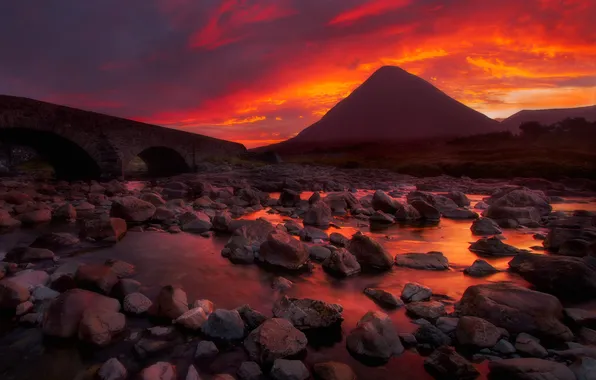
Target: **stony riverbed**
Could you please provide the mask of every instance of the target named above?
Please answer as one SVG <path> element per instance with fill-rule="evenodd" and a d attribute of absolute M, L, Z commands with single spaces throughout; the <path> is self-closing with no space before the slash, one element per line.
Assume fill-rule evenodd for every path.
<path fill-rule="evenodd" d="M 441 177 L 420 179 L 383 171 L 285 165 L 242 167 L 209 165 L 201 173 L 151 181 L 41 182 L 26 178 L 0 178 L 0 293 L 0 378 L 5 379 L 309 379 L 420 379 L 429 378 L 587 379 L 593 376 L 596 360 L 596 202 L 595 183 L 585 180 L 548 181 L 540 179 L 484 180 Z"/>

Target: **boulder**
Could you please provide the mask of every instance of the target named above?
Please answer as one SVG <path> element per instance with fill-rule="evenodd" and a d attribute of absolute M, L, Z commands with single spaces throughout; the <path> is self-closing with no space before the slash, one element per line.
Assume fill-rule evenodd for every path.
<path fill-rule="evenodd" d="M 87 219 L 81 222 L 80 237 L 101 241 L 102 240 L 119 241 L 126 235 L 127 229 L 127 225 L 125 220 L 120 218 L 111 218 L 103 217 L 105 218 L 93 219 Z"/>
<path fill-rule="evenodd" d="M 106 265 L 92 264 L 80 265 L 74 277 L 76 284 L 81 288 L 99 292 L 107 295 L 111 292 L 112 288 L 118 281 L 118 277 L 111 267 Z"/>
<path fill-rule="evenodd" d="M 126 317 L 122 314 L 114 311 L 98 310 L 92 309 L 84 312 L 79 325 L 78 336 L 80 340 L 99 346 L 105 346 L 109 344 L 114 336 L 120 333 L 124 330 L 126 323 Z"/>
<path fill-rule="evenodd" d="M 128 373 L 126 369 L 120 361 L 116 358 L 111 358 L 102 364 L 97 372 L 97 376 L 98 380 L 127 380 Z"/>
<path fill-rule="evenodd" d="M 406 302 L 414 302 L 425 301 L 429 300 L 432 295 L 432 291 L 430 288 L 418 283 L 410 282 L 405 285 L 402 291 L 401 295 L 401 299 Z"/>
<path fill-rule="evenodd" d="M 202 332 L 208 337 L 212 339 L 217 339 L 227 341 L 233 341 L 242 339 L 245 335 L 245 325 L 237 310 L 232 310 L 218 309 L 209 315 L 207 321 L 202 326 Z"/>
<path fill-rule="evenodd" d="M 498 361 L 493 361 L 489 362 L 489 373 L 488 378 L 492 380 L 506 379 L 511 380 L 575 380 L 576 378 L 573 372 L 566 365 L 552 361 L 533 358 L 516 358 L 512 359 L 506 359 Z"/>
<path fill-rule="evenodd" d="M 183 289 L 173 287 L 168 285 L 162 288 L 156 300 L 150 309 L 149 312 L 154 315 L 172 320 L 176 319 L 189 310 L 187 296 Z"/>
<path fill-rule="evenodd" d="M 451 347 L 443 346 L 434 351 L 424 362 L 424 366 L 427 371 L 437 379 L 454 380 L 471 380 L 476 378 L 481 375 L 476 368 L 467 360 L 455 351 L 455 349 Z"/>
<path fill-rule="evenodd" d="M 28 300 L 30 296 L 30 293 L 27 287 L 20 284 L 12 281 L 9 279 L 4 279 L 0 281 L 0 309 L 9 309 L 13 310 L 20 304 Z"/>
<path fill-rule="evenodd" d="M 391 309 L 400 307 L 404 305 L 403 301 L 393 295 L 393 294 L 382 289 L 374 288 L 364 288 L 364 294 L 368 296 L 376 302 L 382 307 Z"/>
<path fill-rule="evenodd" d="M 428 203 L 424 201 L 419 199 L 415 199 L 410 203 L 412 207 L 418 211 L 420 218 L 426 221 L 433 222 L 437 222 L 440 220 L 441 214 L 435 207 Z"/>
<path fill-rule="evenodd" d="M 540 211 L 533 207 L 510 207 L 506 206 L 490 205 L 486 211 L 485 216 L 496 221 L 501 226 L 515 226 L 520 225 L 532 227 L 539 224 L 541 217 Z"/>
<path fill-rule="evenodd" d="M 596 228 L 574 228 L 556 227 L 552 227 L 549 231 L 543 243 L 544 247 L 551 252 L 558 252 L 565 243 L 571 240 L 584 240 L 590 242 L 596 241 Z"/>
<path fill-rule="evenodd" d="M 73 289 L 67 291 L 52 301 L 46 310 L 43 318 L 42 327 L 44 334 L 64 338 L 68 338 L 77 334 L 84 313 L 89 312 L 108 312 L 115 313 L 119 311 L 120 307 L 119 301 L 115 299 L 106 297 L 96 293 L 81 289 Z"/>
<path fill-rule="evenodd" d="M 293 356 L 301 352 L 306 349 L 307 339 L 305 335 L 294 327 L 288 320 L 279 318 L 273 318 L 266 321 L 250 333 L 244 341 L 244 346 L 250 359 L 261 364 L 271 364 L 277 359 Z"/>
<path fill-rule="evenodd" d="M 311 226 L 306 226 L 300 231 L 299 235 L 301 240 L 309 242 L 316 241 L 325 241 L 329 240 L 328 234 L 324 231 L 315 227 Z"/>
<path fill-rule="evenodd" d="M 240 380 L 263 380 L 263 374 L 261 369 L 258 363 L 251 361 L 246 361 L 241 363 L 240 367 L 238 368 L 237 375 Z"/>
<path fill-rule="evenodd" d="M 158 362 L 142 370 L 139 375 L 139 380 L 177 380 L 176 369 L 174 366 L 169 363 L 165 362 Z"/>
<path fill-rule="evenodd" d="M 520 333 L 516 338 L 515 344 L 515 348 L 520 355 L 525 356 L 540 358 L 545 358 L 548 354 L 547 350 L 540 344 L 540 340 L 528 334 L 524 333 Z"/>
<path fill-rule="evenodd" d="M 434 348 L 451 345 L 451 338 L 443 332 L 438 328 L 431 324 L 424 324 L 419 327 L 414 334 L 415 337 L 418 343 L 428 345 Z"/>
<path fill-rule="evenodd" d="M 287 233 L 280 230 L 277 230 L 270 233 L 266 241 L 261 244 L 259 254 L 261 259 L 268 264 L 291 270 L 297 270 L 302 268 L 308 260 L 309 256 L 307 247 Z"/>
<path fill-rule="evenodd" d="M 252 331 L 266 321 L 267 317 L 258 311 L 250 307 L 250 306 L 246 304 L 236 308 L 240 316 L 244 322 L 247 331 Z"/>
<path fill-rule="evenodd" d="M 114 199 L 110 212 L 112 217 L 121 218 L 128 222 L 144 222 L 150 219 L 155 213 L 156 207 L 151 203 L 142 200 L 132 196 L 126 196 L 124 197 Z"/>
<path fill-rule="evenodd" d="M 549 202 L 548 197 L 546 197 L 542 191 L 536 191 L 525 188 L 506 188 L 492 195 L 488 202 L 491 206 L 516 208 L 529 207 L 535 208 L 539 213 L 541 215 L 547 215 L 553 210 Z"/>
<path fill-rule="evenodd" d="M 474 235 L 478 235 L 482 236 L 489 235 L 495 235 L 502 234 L 502 231 L 498 224 L 493 220 L 489 218 L 479 218 L 472 223 L 471 230 Z"/>
<path fill-rule="evenodd" d="M 141 200 L 148 202 L 152 204 L 156 207 L 162 206 L 166 204 L 166 201 L 158 194 L 150 192 L 145 192 L 147 193 L 143 193 L 140 197 Z"/>
<path fill-rule="evenodd" d="M 313 371 L 316 379 L 321 380 L 356 380 L 356 375 L 350 366 L 346 364 L 338 362 L 331 362 L 316 363 L 313 367 Z"/>
<path fill-rule="evenodd" d="M 221 211 L 223 212 L 220 212 L 214 216 L 212 221 L 213 227 L 214 230 L 220 232 L 228 232 L 232 219 L 231 214 L 225 211 Z"/>
<path fill-rule="evenodd" d="M 46 285 L 49 281 L 49 275 L 45 271 L 41 270 L 25 270 L 18 272 L 13 276 L 5 280 L 10 281 L 30 290 L 36 287 Z"/>
<path fill-rule="evenodd" d="M 558 299 L 550 295 L 534 291 L 508 283 L 491 283 L 471 286 L 467 288 L 456 308 L 460 316 L 474 316 L 482 318 L 514 334 L 525 332 L 539 336 L 568 341 L 573 338 L 573 334 L 561 321 L 563 314 L 562 306 Z"/>
<path fill-rule="evenodd" d="M 47 233 L 40 236 L 29 246 L 36 248 L 42 248 L 49 249 L 54 251 L 58 251 L 64 249 L 68 249 L 76 246 L 80 244 L 80 240 L 75 236 L 69 233 Z"/>
<path fill-rule="evenodd" d="M 440 317 L 436 320 L 435 324 L 437 328 L 446 334 L 450 335 L 455 332 L 459 323 L 459 318 L 449 317 Z"/>
<path fill-rule="evenodd" d="M 274 380 L 307 380 L 310 376 L 309 372 L 305 365 L 300 360 L 296 360 L 276 359 L 271 369 L 270 373 L 270 377 Z"/>
<path fill-rule="evenodd" d="M 499 270 L 494 267 L 486 261 L 481 259 L 477 259 L 471 266 L 464 269 L 464 273 L 469 276 L 474 277 L 484 277 L 499 272 Z"/>
<path fill-rule="evenodd" d="M 481 256 L 488 257 L 502 257 L 513 256 L 529 251 L 520 249 L 502 242 L 499 238 L 495 237 L 488 238 L 482 238 L 475 242 L 470 245 L 469 250 Z"/>
<path fill-rule="evenodd" d="M 303 224 L 321 228 L 328 228 L 331 221 L 332 215 L 331 209 L 326 203 L 322 201 L 317 201 L 319 202 L 312 203 L 309 208 L 306 212 L 303 217 Z"/>
<path fill-rule="evenodd" d="M 389 316 L 381 312 L 368 311 L 357 324 L 356 328 L 350 332 L 346 339 L 346 344 L 349 352 L 358 359 L 369 359 L 385 361 L 389 360 L 392 356 L 401 354 L 404 349 L 394 325 Z"/>
<path fill-rule="evenodd" d="M 437 301 L 426 301 L 424 302 L 413 302 L 406 305 L 406 309 L 408 313 L 414 316 L 419 318 L 423 318 L 429 320 L 434 320 L 438 318 L 447 314 L 445 310 L 445 305 Z"/>
<path fill-rule="evenodd" d="M 446 209 L 441 212 L 441 215 L 446 218 L 458 220 L 475 219 L 479 218 L 479 215 L 475 212 L 471 210 L 464 208 L 453 208 L 449 209 Z"/>
<path fill-rule="evenodd" d="M 331 250 L 324 246 L 316 245 L 308 248 L 309 253 L 309 257 L 313 260 L 320 261 L 324 261 L 330 257 L 331 255 Z"/>
<path fill-rule="evenodd" d="M 409 268 L 425 270 L 447 270 L 449 267 L 449 263 L 447 257 L 442 254 L 444 253 L 431 251 L 427 253 L 409 253 L 396 255 L 395 260 L 395 265 Z"/>
<path fill-rule="evenodd" d="M 594 380 L 596 377 L 596 358 L 590 357 L 579 357 L 569 367 L 575 375 L 577 380 Z"/>
<path fill-rule="evenodd" d="M 25 263 L 44 260 L 51 260 L 54 258 L 54 254 L 51 250 L 42 248 L 24 247 L 16 247 L 7 252 L 4 258 L 4 261 L 12 262 L 17 263 Z"/>
<path fill-rule="evenodd" d="M 337 277 L 346 277 L 360 273 L 361 267 L 355 256 L 344 248 L 340 248 L 331 252 L 330 256 L 323 262 L 322 266 L 325 271 Z"/>
<path fill-rule="evenodd" d="M 456 336 L 459 344 L 466 346 L 471 346 L 475 348 L 491 348 L 497 343 L 501 336 L 501 330 L 491 323 L 481 318 L 469 316 L 462 316 L 459 320 L 456 330 Z"/>
<path fill-rule="evenodd" d="M 214 358 L 219 352 L 218 348 L 213 342 L 204 340 L 198 343 L 195 353 L 195 359 L 205 359 Z"/>
<path fill-rule="evenodd" d="M 21 221 L 16 219 L 12 217 L 8 211 L 1 209 L 0 210 L 0 231 L 5 230 L 7 230 L 18 227 L 21 225 Z"/>
<path fill-rule="evenodd" d="M 353 235 L 348 245 L 348 251 L 354 255 L 362 267 L 380 270 L 389 270 L 393 265 L 393 259 L 383 247 L 383 246 L 373 239 L 359 232 Z"/>
<path fill-rule="evenodd" d="M 350 239 L 339 233 L 335 232 L 334 232 L 329 235 L 330 239 L 330 243 L 338 247 L 347 247 L 349 243 Z"/>
<path fill-rule="evenodd" d="M 289 189 L 284 189 L 280 194 L 279 200 L 279 204 L 284 207 L 293 207 L 297 205 L 300 201 L 301 200 L 300 195 L 300 191 L 296 191 Z"/>
<path fill-rule="evenodd" d="M 457 191 L 451 191 L 444 195 L 446 197 L 452 200 L 459 207 L 465 207 L 470 206 L 471 203 L 469 199 L 463 192 Z"/>
<path fill-rule="evenodd" d="M 419 211 L 411 205 L 406 203 L 407 204 L 400 204 L 397 210 L 394 215 L 396 221 L 405 222 L 411 222 L 420 220 L 422 217 Z"/>
<path fill-rule="evenodd" d="M 123 310 L 127 313 L 133 314 L 137 315 L 142 314 L 148 311 L 152 305 L 152 301 L 147 297 L 141 293 L 135 292 L 136 293 L 131 293 L 125 296 L 123 302 Z"/>
<path fill-rule="evenodd" d="M 304 330 L 329 327 L 343 320 L 342 313 L 343 309 L 341 305 L 335 304 L 330 304 L 323 301 L 305 298 L 300 299 L 283 296 L 273 305 L 273 315 L 277 318 L 284 318 L 290 321 L 297 329 Z"/>
<path fill-rule="evenodd" d="M 31 211 L 18 215 L 17 218 L 23 225 L 28 225 L 28 226 L 51 222 L 52 218 L 52 214 L 51 210 L 47 209 L 41 209 L 37 210 Z"/>
<path fill-rule="evenodd" d="M 65 203 L 65 204 L 57 208 L 54 212 L 52 217 L 54 221 L 61 222 L 68 222 L 66 223 L 74 222 L 77 218 L 77 212 L 74 206 L 69 203 Z"/>
<path fill-rule="evenodd" d="M 396 200 L 392 198 L 383 191 L 378 189 L 374 194 L 371 202 L 372 208 L 376 211 L 381 211 L 388 214 L 395 214 L 401 204 Z"/>

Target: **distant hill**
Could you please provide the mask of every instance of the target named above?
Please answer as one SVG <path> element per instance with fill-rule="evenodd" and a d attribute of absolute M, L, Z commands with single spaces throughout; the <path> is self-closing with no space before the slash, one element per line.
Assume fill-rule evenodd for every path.
<path fill-rule="evenodd" d="M 379 69 L 347 97 L 341 101 L 325 114 L 322 119 L 304 130 L 292 139 L 277 145 L 278 148 L 293 144 L 318 144 L 323 143 L 335 145 L 344 143 L 381 142 L 402 141 L 443 137 L 451 137 L 499 131 L 501 126 L 498 122 L 466 106 L 445 94 L 428 82 L 398 67 L 386 66 Z"/>
<path fill-rule="evenodd" d="M 521 124 L 526 122 L 535 121 L 545 125 L 550 125 L 561 121 L 568 118 L 585 118 L 586 120 L 591 122 L 596 121 L 596 105 L 594 106 L 572 108 L 553 109 L 533 110 L 522 110 L 507 118 L 501 122 L 503 129 L 510 130 L 516 132 Z"/>

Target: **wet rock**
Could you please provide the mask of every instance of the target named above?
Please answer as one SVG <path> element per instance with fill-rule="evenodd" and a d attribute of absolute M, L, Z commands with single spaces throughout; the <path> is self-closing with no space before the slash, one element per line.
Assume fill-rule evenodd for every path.
<path fill-rule="evenodd" d="M 389 316 L 381 312 L 368 311 L 358 323 L 356 328 L 349 333 L 346 340 L 347 347 L 350 353 L 358 359 L 369 359 L 387 361 L 391 356 L 401 354 L 404 350 L 396 330 Z"/>
<path fill-rule="evenodd" d="M 293 287 L 294 283 L 291 281 L 283 277 L 279 276 L 278 276 L 273 279 L 271 286 L 274 290 L 277 290 L 283 292 L 288 290 Z"/>
<path fill-rule="evenodd" d="M 482 238 L 475 242 L 470 245 L 469 250 L 481 256 L 490 257 L 498 257 L 515 256 L 519 254 L 528 252 L 527 250 L 523 250 L 507 244 L 503 243 L 499 238 L 495 237 L 491 237 L 489 238 Z"/>
<path fill-rule="evenodd" d="M 314 374 L 316 379 L 321 380 L 356 380 L 356 375 L 350 366 L 346 364 L 338 362 L 325 362 L 314 364 L 313 369 Z"/>
<path fill-rule="evenodd" d="M 416 339 L 419 344 L 424 344 L 429 345 L 434 348 L 449 345 L 451 344 L 451 338 L 436 327 L 431 324 L 426 324 L 419 327 L 414 334 Z"/>
<path fill-rule="evenodd" d="M 268 318 L 258 311 L 250 307 L 250 306 L 246 304 L 236 308 L 236 309 L 244 322 L 247 331 L 252 331 L 263 323 Z"/>
<path fill-rule="evenodd" d="M 319 202 L 312 203 L 309 208 L 306 212 L 303 217 L 303 224 L 321 228 L 328 228 L 332 217 L 332 213 L 330 207 L 323 201 L 317 201 Z"/>
<path fill-rule="evenodd" d="M 180 216 L 181 229 L 186 232 L 200 234 L 210 231 L 212 228 L 212 224 L 209 217 L 205 214 L 200 212 L 188 212 Z"/>
<path fill-rule="evenodd" d="M 401 295 L 401 299 L 406 302 L 412 302 L 425 301 L 429 300 L 432 295 L 432 291 L 430 288 L 415 282 L 410 282 L 405 285 L 402 291 Z"/>
<path fill-rule="evenodd" d="M 479 236 L 488 235 L 495 235 L 502 234 L 502 231 L 498 224 L 493 220 L 489 218 L 479 218 L 472 223 L 471 230 L 474 235 L 481 235 Z"/>
<path fill-rule="evenodd" d="M 51 302 L 44 315 L 43 320 L 42 327 L 44 334 L 59 337 L 66 338 L 74 336 L 77 332 L 84 313 L 93 311 L 100 312 L 118 312 L 120 308 L 120 303 L 115 299 L 106 297 L 96 293 L 80 289 L 72 289 L 62 294 Z"/>
<path fill-rule="evenodd" d="M 13 276 L 9 278 L 5 279 L 5 281 L 10 281 L 30 290 L 38 286 L 46 285 L 49 281 L 49 275 L 45 271 L 39 270 L 25 270 L 18 272 Z"/>
<path fill-rule="evenodd" d="M 457 191 L 452 191 L 444 195 L 446 197 L 454 201 L 457 206 L 460 207 L 465 207 L 470 206 L 471 203 L 469 199 L 463 192 Z"/>
<path fill-rule="evenodd" d="M 27 301 L 18 305 L 15 309 L 15 315 L 17 316 L 21 316 L 30 312 L 31 312 L 34 306 L 32 302 L 28 301 Z"/>
<path fill-rule="evenodd" d="M 544 347 L 540 345 L 540 340 L 528 334 L 524 333 L 520 333 L 517 337 L 515 343 L 515 348 L 521 355 L 526 356 L 539 358 L 543 358 L 548 356 L 548 352 Z"/>
<path fill-rule="evenodd" d="M 64 222 L 68 223 L 76 221 L 77 217 L 77 212 L 74 206 L 70 203 L 66 203 L 55 210 L 52 217 L 54 221 L 60 222 Z"/>
<path fill-rule="evenodd" d="M 198 300 L 197 300 L 193 303 L 192 308 L 197 308 L 199 307 L 203 309 L 207 315 L 211 313 L 215 310 L 214 304 L 212 301 L 205 299 L 200 299 Z"/>
<path fill-rule="evenodd" d="M 488 378 L 492 380 L 504 379 L 515 380 L 541 380 L 545 379 L 554 380 L 575 380 L 575 375 L 566 365 L 551 361 L 533 358 L 515 358 L 489 362 L 489 374 Z"/>
<path fill-rule="evenodd" d="M 541 217 L 540 211 L 533 207 L 512 207 L 492 205 L 485 211 L 485 216 L 496 221 L 500 226 L 507 227 L 514 227 L 519 225 L 528 226 L 536 226 L 539 224 Z"/>
<path fill-rule="evenodd" d="M 576 324 L 580 326 L 587 326 L 596 325 L 596 311 L 587 310 L 576 308 L 565 308 L 564 311 L 565 315 Z"/>
<path fill-rule="evenodd" d="M 309 257 L 308 250 L 302 243 L 291 237 L 288 233 L 279 230 L 270 233 L 265 242 L 261 244 L 259 252 L 261 259 L 268 264 L 291 270 L 297 270 L 302 268 L 306 263 Z"/>
<path fill-rule="evenodd" d="M 228 212 L 224 211 L 220 212 L 214 216 L 212 222 L 214 231 L 224 232 L 228 232 L 232 219 L 231 215 Z"/>
<path fill-rule="evenodd" d="M 493 324 L 481 318 L 468 316 L 462 316 L 459 320 L 456 330 L 456 336 L 458 341 L 461 345 L 470 346 L 477 348 L 491 348 L 497 343 L 501 336 L 501 331 Z"/>
<path fill-rule="evenodd" d="M 376 241 L 369 237 L 359 232 L 353 235 L 348 246 L 348 251 L 354 255 L 362 267 L 380 270 L 389 270 L 393 265 L 393 260 L 387 251 Z"/>
<path fill-rule="evenodd" d="M 293 356 L 299 353 L 305 349 L 307 344 L 307 339 L 305 335 L 294 327 L 288 320 L 279 318 L 274 318 L 266 321 L 250 333 L 244 342 L 244 346 L 251 360 L 261 364 L 271 364 L 277 359 Z"/>
<path fill-rule="evenodd" d="M 553 227 L 549 231 L 543 243 L 544 247 L 551 252 L 558 252 L 567 241 L 579 239 L 580 240 L 584 240 L 592 242 L 596 241 L 596 229 L 592 228 L 575 228 Z"/>
<path fill-rule="evenodd" d="M 447 317 L 439 317 L 436 321 L 435 325 L 439 329 L 446 334 L 451 334 L 455 332 L 458 324 L 459 324 L 459 318 Z"/>
<path fill-rule="evenodd" d="M 394 223 L 395 222 L 394 217 L 381 211 L 376 211 L 370 216 L 369 220 L 371 224 L 378 225 L 389 225 Z"/>
<path fill-rule="evenodd" d="M 591 251 L 591 246 L 592 242 L 587 240 L 579 239 L 571 239 L 564 242 L 560 247 L 557 254 L 565 256 L 580 257 L 584 257 L 589 255 Z"/>
<path fill-rule="evenodd" d="M 111 209 L 111 217 L 121 218 L 128 222 L 143 222 L 149 220 L 155 213 L 156 207 L 152 204 L 132 196 L 128 196 L 114 199 Z"/>
<path fill-rule="evenodd" d="M 97 219 L 89 219 L 82 221 L 81 225 L 80 236 L 84 238 L 87 238 L 99 241 L 103 240 L 118 241 L 122 239 L 126 235 L 127 229 L 127 225 L 125 220 L 120 218 L 101 218 Z"/>
<path fill-rule="evenodd" d="M 455 208 L 451 209 L 446 209 L 441 211 L 441 215 L 446 218 L 451 219 L 461 220 L 472 219 L 476 219 L 480 216 L 475 212 L 465 208 Z"/>
<path fill-rule="evenodd" d="M 156 213 L 152 216 L 152 220 L 158 222 L 165 222 L 169 223 L 174 220 L 176 216 L 175 212 L 165 207 L 161 206 L 156 208 Z"/>
<path fill-rule="evenodd" d="M 306 226 L 300 231 L 299 235 L 301 240 L 309 242 L 315 241 L 326 241 L 330 239 L 326 232 L 322 230 L 315 227 L 310 226 Z"/>
<path fill-rule="evenodd" d="M 307 380 L 310 376 L 308 369 L 305 366 L 300 360 L 295 360 L 277 359 L 274 363 L 272 368 L 270 372 L 270 377 L 275 380 Z"/>
<path fill-rule="evenodd" d="M 437 379 L 454 380 L 469 380 L 477 378 L 480 374 L 470 362 L 456 352 L 454 348 L 445 346 L 437 349 L 424 361 L 424 366 L 427 371 Z"/>
<path fill-rule="evenodd" d="M 209 341 L 200 341 L 197 346 L 194 357 L 197 359 L 204 359 L 216 357 L 219 352 L 217 346 L 213 342 Z"/>
<path fill-rule="evenodd" d="M 34 288 L 31 292 L 31 298 L 33 302 L 41 302 L 54 299 L 60 295 L 60 293 L 49 288 L 41 285 Z"/>
<path fill-rule="evenodd" d="M 398 201 L 392 198 L 383 191 L 378 189 L 374 194 L 371 202 L 372 208 L 376 211 L 381 211 L 384 213 L 395 214 L 398 209 L 400 205 Z"/>
<path fill-rule="evenodd" d="M 240 380 L 263 380 L 263 374 L 260 367 L 257 362 L 250 361 L 242 362 L 237 372 L 237 375 Z"/>
<path fill-rule="evenodd" d="M 596 344 L 596 330 L 590 329 L 585 327 L 581 327 L 577 332 L 578 340 L 582 343 L 588 345 L 595 346 Z"/>
<path fill-rule="evenodd" d="M 173 287 L 168 285 L 162 288 L 158 296 L 156 301 L 152 306 L 149 312 L 154 315 L 172 320 L 176 319 L 189 310 L 188 305 L 187 295 L 182 289 Z"/>
<path fill-rule="evenodd" d="M 464 273 L 469 276 L 474 277 L 482 277 L 490 275 L 500 271 L 494 267 L 486 261 L 481 259 L 477 259 L 471 266 L 464 269 Z"/>
<path fill-rule="evenodd" d="M 395 264 L 398 266 L 424 270 L 447 270 L 449 267 L 448 259 L 440 252 L 431 252 L 425 253 L 416 253 L 398 254 L 395 258 Z"/>
<path fill-rule="evenodd" d="M 258 219 L 256 220 L 234 220 L 230 225 L 230 230 L 236 236 L 244 237 L 251 245 L 254 244 L 258 246 L 265 242 L 271 232 L 277 231 L 275 227 L 269 222 L 263 219 Z"/>
<path fill-rule="evenodd" d="M 105 263 L 106 266 L 110 267 L 112 271 L 116 274 L 118 278 L 130 277 L 134 275 L 136 271 L 134 265 L 121 260 L 109 259 Z"/>
<path fill-rule="evenodd" d="M 300 191 L 296 191 L 289 189 L 284 189 L 280 194 L 279 200 L 279 204 L 285 207 L 293 207 L 297 205 L 300 201 L 301 200 L 300 195 Z"/>
<path fill-rule="evenodd" d="M 245 334 L 245 325 L 237 310 L 232 310 L 218 309 L 209 315 L 207 320 L 202 327 L 202 332 L 208 337 L 212 339 L 218 339 L 228 341 L 241 340 Z"/>
<path fill-rule="evenodd" d="M 118 277 L 110 266 L 93 264 L 86 264 L 79 267 L 75 275 L 75 281 L 80 288 L 99 292 L 107 295 L 111 292 L 112 288 L 118 281 Z"/>
<path fill-rule="evenodd" d="M 345 215 L 347 212 L 347 210 L 353 210 L 357 208 L 361 207 L 360 203 L 356 197 L 352 194 L 348 192 L 341 192 L 337 193 L 333 193 L 329 194 L 325 197 L 324 202 L 328 204 L 331 210 L 334 215 Z"/>
<path fill-rule="evenodd" d="M 342 313 L 343 309 L 341 305 L 335 304 L 330 304 L 323 301 L 304 298 L 300 299 L 283 296 L 273 305 L 273 315 L 277 318 L 284 318 L 290 321 L 297 329 L 304 330 L 329 327 L 343 320 Z"/>
<path fill-rule="evenodd" d="M 58 251 L 62 249 L 66 249 L 74 247 L 80 244 L 80 240 L 75 236 L 69 233 L 48 233 L 40 236 L 29 246 L 36 248 L 43 248 Z"/>
<path fill-rule="evenodd" d="M 392 294 L 382 289 L 374 288 L 366 288 L 363 293 L 371 298 L 380 305 L 385 308 L 396 308 L 400 307 L 404 305 L 403 301 L 396 297 Z"/>
<path fill-rule="evenodd" d="M 354 255 L 345 249 L 341 248 L 331 252 L 330 256 L 322 264 L 324 270 L 332 275 L 339 277 L 348 277 L 360 273 L 361 267 L 358 261 Z"/>
<path fill-rule="evenodd" d="M 28 226 L 51 222 L 52 218 L 52 214 L 51 210 L 47 209 L 42 209 L 40 210 L 30 211 L 17 216 L 17 219 L 24 225 L 28 225 Z"/>
<path fill-rule="evenodd" d="M 225 247 L 222 251 L 222 256 L 228 258 L 232 263 L 237 264 L 252 264 L 255 259 L 255 253 L 252 246 L 250 241 L 246 238 L 241 236 L 232 236 L 228 241 Z"/>
<path fill-rule="evenodd" d="M 314 260 L 319 261 L 323 261 L 330 257 L 331 253 L 331 250 L 323 246 L 313 246 L 309 247 L 309 257 Z"/>
<path fill-rule="evenodd" d="M 395 220 L 403 222 L 410 222 L 420 220 L 422 217 L 419 211 L 410 204 L 400 204 L 400 205 L 394 215 Z"/>
<path fill-rule="evenodd" d="M 538 290 L 552 294 L 563 300 L 587 300 L 596 296 L 596 266 L 591 264 L 591 258 L 582 258 L 544 255 L 530 254 L 518 255 L 518 256 L 509 262 L 509 266 L 512 271 L 518 274 L 533 285 Z"/>
<path fill-rule="evenodd" d="M 150 203 L 156 207 L 162 206 L 166 204 L 166 201 L 158 194 L 150 192 L 146 192 L 148 193 L 143 193 L 140 197 L 141 200 L 145 201 Z"/>
<path fill-rule="evenodd" d="M 504 339 L 500 339 L 495 345 L 496 346 L 492 347 L 492 351 L 505 355 L 510 355 L 515 354 L 516 350 L 514 346 L 508 341 Z"/>
<path fill-rule="evenodd" d="M 118 299 L 122 300 L 128 295 L 134 293 L 138 293 L 141 287 L 141 283 L 135 280 L 129 279 L 120 279 L 114 286 L 112 289 L 111 296 Z"/>
<path fill-rule="evenodd" d="M 128 374 L 127 370 L 117 358 L 112 358 L 102 364 L 97 373 L 98 380 L 124 380 L 127 378 Z"/>
<path fill-rule="evenodd" d="M 152 305 L 152 302 L 149 298 L 142 294 L 137 292 L 138 293 L 132 293 L 125 296 L 123 302 L 123 310 L 127 313 L 139 315 L 144 313 L 148 311 Z"/>
<path fill-rule="evenodd" d="M 518 208 L 528 207 L 535 208 L 539 213 L 541 215 L 546 215 L 552 211 L 552 207 L 550 205 L 547 197 L 540 191 L 535 191 L 524 188 L 513 189 L 509 188 L 495 194 L 489 199 L 490 206 Z"/>
<path fill-rule="evenodd" d="M 176 368 L 169 363 L 165 362 L 158 362 L 142 370 L 139 375 L 140 380 L 176 380 Z"/>
<path fill-rule="evenodd" d="M 24 263 L 45 260 L 52 260 L 54 257 L 54 253 L 48 249 L 28 247 L 16 247 L 7 252 L 5 258 L 4 256 L 4 261 L 12 262 L 17 263 Z"/>
<path fill-rule="evenodd" d="M 6 210 L 0 209 L 0 231 L 12 229 L 20 226 L 21 225 L 21 221 L 14 218 L 9 214 Z"/>
<path fill-rule="evenodd" d="M 92 309 L 84 312 L 78 329 L 78 336 L 80 340 L 91 343 L 98 346 L 105 346 L 109 344 L 114 336 L 124 330 L 126 324 L 126 320 L 124 315 L 118 312 Z"/>
<path fill-rule="evenodd" d="M 428 203 L 420 199 L 416 199 L 409 203 L 416 209 L 420 215 L 421 219 L 431 222 L 437 222 L 440 220 L 441 214 L 435 207 Z"/>
<path fill-rule="evenodd" d="M 434 320 L 442 316 L 446 315 L 445 306 L 441 303 L 437 301 L 427 301 L 425 302 L 413 302 L 406 305 L 407 312 L 417 317 L 426 319 L 430 320 Z"/>
<path fill-rule="evenodd" d="M 471 286 L 467 288 L 456 308 L 461 316 L 474 316 L 482 318 L 497 326 L 501 327 L 514 334 L 524 332 L 540 336 L 544 336 L 565 341 L 570 341 L 574 337 L 569 329 L 561 323 L 563 309 L 558 299 L 550 295 L 534 291 L 508 283 L 492 283 Z"/>
<path fill-rule="evenodd" d="M 575 374 L 577 380 L 594 380 L 596 377 L 596 359 L 589 357 L 580 357 L 572 364 L 570 366 L 571 371 Z"/>

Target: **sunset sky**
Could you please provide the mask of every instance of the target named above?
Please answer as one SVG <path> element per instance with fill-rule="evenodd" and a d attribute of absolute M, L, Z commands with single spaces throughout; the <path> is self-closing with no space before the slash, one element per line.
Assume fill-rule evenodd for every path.
<path fill-rule="evenodd" d="M 491 117 L 506 117 L 521 109 L 586 106 L 596 103 L 596 0 L 41 0 L 19 0 L 0 3 L 0 93 L 34 98 L 241 142 L 250 148 L 287 139 L 320 118 L 323 114 L 382 65 L 396 65 L 431 82 L 452 97 Z"/>

